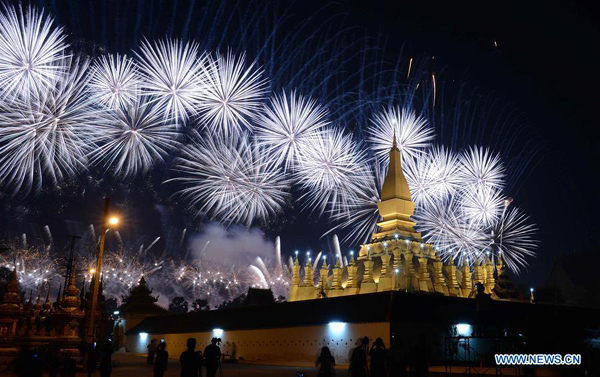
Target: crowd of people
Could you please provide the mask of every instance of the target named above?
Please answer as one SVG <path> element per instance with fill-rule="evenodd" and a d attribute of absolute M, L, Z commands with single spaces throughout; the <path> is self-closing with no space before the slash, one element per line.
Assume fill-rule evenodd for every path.
<path fill-rule="evenodd" d="M 411 352 L 406 351 L 398 337 L 393 338 L 392 347 L 387 349 L 382 339 L 378 337 L 369 349 L 370 340 L 367 336 L 360 340 L 360 344 L 351 351 L 350 360 L 349 373 L 351 377 L 384 377 L 388 376 L 401 377 L 409 375 L 419 377 L 428 375 L 428 349 L 426 344 L 419 343 L 412 347 Z M 323 347 L 315 365 L 318 369 L 318 373 L 317 377 L 331 377 L 335 376 L 335 360 L 328 347 Z"/>
<path fill-rule="evenodd" d="M 197 343 L 195 338 L 188 338 L 186 344 L 186 351 L 180 354 L 179 361 L 181 369 L 180 377 L 203 377 L 202 369 L 204 365 L 207 377 L 215 377 L 220 367 L 221 352 L 218 345 L 220 338 L 213 338 L 210 345 L 205 348 L 204 353 L 200 350 L 196 351 L 196 347 Z M 159 344 L 154 338 L 148 346 L 148 352 L 147 363 L 152 364 L 153 366 L 154 377 L 163 377 L 168 365 L 168 352 L 166 351 L 167 345 L 162 339 Z"/>

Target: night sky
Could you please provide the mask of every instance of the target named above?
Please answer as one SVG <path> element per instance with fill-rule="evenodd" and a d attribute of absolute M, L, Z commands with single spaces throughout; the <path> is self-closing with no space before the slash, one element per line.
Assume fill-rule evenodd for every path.
<path fill-rule="evenodd" d="M 299 1 L 287 7 L 281 2 L 279 8 L 288 16 L 277 33 L 296 33 L 305 20 L 311 19 L 310 25 L 333 23 L 332 30 L 339 30 L 341 21 L 352 33 L 376 37 L 385 48 L 385 58 L 393 62 L 400 56 L 407 57 L 435 58 L 435 68 L 446 80 L 463 83 L 484 94 L 491 93 L 503 104 L 520 115 L 520 121 L 527 130 L 517 144 L 519 148 L 530 148 L 534 159 L 528 165 L 526 172 L 509 185 L 509 193 L 539 227 L 539 258 L 531 261 L 530 271 L 518 278 L 524 284 L 542 285 L 555 255 L 597 248 L 598 215 L 600 202 L 597 195 L 600 169 L 597 92 L 600 82 L 599 69 L 600 39 L 598 13 L 583 2 L 543 2 L 543 8 L 523 2 L 479 2 L 457 6 L 456 2 L 440 2 L 434 5 L 426 5 L 419 2 L 338 2 L 323 6 L 322 2 Z M 200 231 L 203 224 L 173 195 L 174 189 L 159 178 L 170 174 L 167 166 L 159 166 L 150 175 L 125 184 L 93 171 L 56 189 L 46 189 L 35 196 L 3 196 L 0 200 L 0 230 L 6 238 L 25 231 L 33 238 L 41 233 L 41 226 L 49 223 L 57 244 L 66 243 L 63 234 L 82 232 L 86 224 L 99 222 L 103 195 L 110 195 L 129 229 L 121 232 L 131 239 L 163 237 L 163 241 L 178 237 L 182 228 Z M 227 35 L 235 35 L 238 18 L 252 23 L 241 11 L 229 20 L 230 31 L 224 34 L 193 33 L 204 12 L 203 1 L 154 2 L 137 13 L 136 1 L 58 1 L 39 1 L 66 29 L 75 48 L 94 56 L 101 52 L 129 52 L 141 35 L 151 39 L 167 36 L 196 35 L 219 47 L 228 46 Z M 267 237 L 282 236 L 284 252 L 290 253 L 296 248 L 318 250 L 327 246 L 327 240 L 319 238 L 327 228 L 325 222 L 315 220 L 295 207 L 265 226 Z M 240 8 L 273 9 L 259 1 Z M 212 10 L 207 18 L 218 17 L 224 20 L 231 15 Z M 141 28 L 140 36 L 127 32 L 136 24 Z M 300 36 L 312 37 L 315 33 L 302 29 Z M 324 39 L 331 31 L 325 27 L 319 32 Z M 184 29 L 185 19 L 191 19 L 189 30 Z M 264 18 L 272 17 L 272 12 L 265 12 Z M 190 9 L 194 12 L 191 18 L 186 17 Z M 244 45 L 239 39 L 234 45 Z"/>

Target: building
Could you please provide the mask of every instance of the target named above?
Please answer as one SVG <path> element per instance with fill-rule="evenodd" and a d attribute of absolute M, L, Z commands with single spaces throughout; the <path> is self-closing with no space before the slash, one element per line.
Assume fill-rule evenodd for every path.
<path fill-rule="evenodd" d="M 310 300 L 250 306 L 232 309 L 210 310 L 150 317 L 126 333 L 127 350 L 144 354 L 151 339 L 164 339 L 171 355 L 178 355 L 185 350 L 186 340 L 191 337 L 198 339 L 198 349 L 203 350 L 213 337 L 222 338 L 221 349 L 229 357 L 248 362 L 303 365 L 314 364 L 322 346 L 330 347 L 338 365 L 348 364 L 350 352 L 365 335 L 373 342 L 379 336 L 389 348 L 396 338 L 401 340 L 403 349 L 408 353 L 423 342 L 430 348 L 430 363 L 442 365 L 454 356 L 449 355 L 450 340 L 459 336 L 470 337 L 476 329 L 479 315 L 475 299 L 398 291 L 387 291 L 377 293 L 336 297 L 323 300 Z M 579 344 L 582 330 L 600 326 L 600 313 L 596 310 L 508 301 L 493 301 L 487 313 L 488 326 L 486 337 L 470 339 L 470 346 L 479 350 L 483 348 L 498 350 L 499 344 L 521 350 L 525 341 L 542 346 L 545 351 L 571 353 L 579 349 L 572 344 Z M 455 349 L 459 353 L 463 348 Z"/>
<path fill-rule="evenodd" d="M 147 285 L 145 278 L 142 276 L 138 285 L 131 289 L 129 297 L 124 298 L 123 304 L 119 307 L 117 320 L 113 329 L 113 341 L 120 348 L 125 345 L 124 333 L 135 327 L 145 318 L 169 313 L 168 310 L 156 304 L 158 297 L 151 296 L 152 290 Z"/>
<path fill-rule="evenodd" d="M 454 260 L 442 261 L 439 254 L 432 245 L 423 241 L 421 234 L 413 229 L 416 223 L 411 219 L 415 206 L 412 200 L 408 184 L 401 167 L 401 154 L 394 140 L 390 155 L 389 168 L 382 187 L 381 201 L 378 205 L 381 220 L 378 224 L 378 229 L 372 236 L 371 242 L 361 246 L 357 261 L 352 254 L 347 266 L 342 267 L 338 257 L 330 275 L 330 267 L 324 259 L 319 274 L 318 285 L 314 283 L 314 272 L 310 258 L 307 259 L 302 272 L 298 255 L 294 260 L 292 281 L 288 301 L 295 301 L 397 290 L 408 292 L 420 292 L 455 297 L 473 297 L 475 284 L 480 283 L 484 285 L 486 293 L 499 300 L 514 300 L 522 298 L 513 287 L 500 255 L 488 255 L 485 262 L 477 263 L 472 267 L 465 261 L 461 266 L 455 265 Z"/>

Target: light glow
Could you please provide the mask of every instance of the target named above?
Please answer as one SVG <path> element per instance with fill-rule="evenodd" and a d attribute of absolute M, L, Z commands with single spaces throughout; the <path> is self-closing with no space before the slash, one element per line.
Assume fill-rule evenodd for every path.
<path fill-rule="evenodd" d="M 329 329 L 332 334 L 341 334 L 344 332 L 346 325 L 346 323 L 345 322 L 341 322 L 333 321 L 335 322 L 330 322 L 328 325 Z"/>
<path fill-rule="evenodd" d="M 220 328 L 216 328 L 212 330 L 212 332 L 214 337 L 219 338 L 223 336 L 224 330 Z"/>
<path fill-rule="evenodd" d="M 459 336 L 470 336 L 472 333 L 472 326 L 469 324 L 459 324 L 455 325 L 457 332 Z"/>

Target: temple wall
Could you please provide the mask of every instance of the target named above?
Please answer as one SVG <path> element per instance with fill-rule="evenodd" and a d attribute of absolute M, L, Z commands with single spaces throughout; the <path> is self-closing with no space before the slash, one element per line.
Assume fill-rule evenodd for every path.
<path fill-rule="evenodd" d="M 167 345 L 167 350 L 171 357 L 179 357 L 180 353 L 185 351 L 187 338 L 194 337 L 198 343 L 196 350 L 203 350 L 214 336 L 219 336 L 222 340 L 221 348 L 223 353 L 234 354 L 236 358 L 253 362 L 311 363 L 315 362 L 323 346 L 329 347 L 337 363 L 341 365 L 348 364 L 350 352 L 357 344 L 362 337 L 367 336 L 373 341 L 378 337 L 382 338 L 385 344 L 389 347 L 390 343 L 390 323 L 340 323 L 317 326 L 295 327 L 285 328 L 223 331 L 221 335 L 211 332 L 204 332 L 173 334 L 152 334 L 128 335 L 126 342 L 128 351 L 136 353 L 147 353 L 146 345 L 155 337 L 158 341 L 163 337 Z"/>

